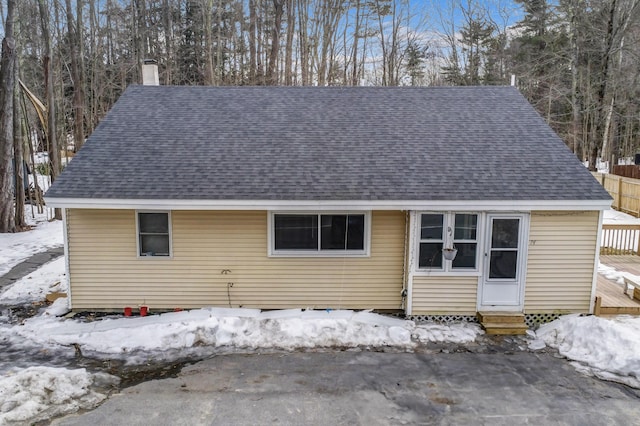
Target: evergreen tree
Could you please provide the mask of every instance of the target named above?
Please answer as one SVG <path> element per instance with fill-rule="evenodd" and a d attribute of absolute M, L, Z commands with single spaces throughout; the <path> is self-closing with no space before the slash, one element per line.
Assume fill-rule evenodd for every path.
<path fill-rule="evenodd" d="M 419 85 L 419 82 L 423 79 L 425 74 L 424 69 L 424 62 L 428 48 L 420 46 L 415 40 L 409 41 L 405 51 L 406 61 L 406 71 L 410 78 L 410 85 L 413 86 Z"/>
<path fill-rule="evenodd" d="M 487 51 L 494 31 L 494 26 L 482 18 L 478 17 L 470 16 L 467 22 L 460 31 L 464 65 L 463 80 L 465 85 L 478 85 L 482 82 L 483 67 L 486 62 Z"/>

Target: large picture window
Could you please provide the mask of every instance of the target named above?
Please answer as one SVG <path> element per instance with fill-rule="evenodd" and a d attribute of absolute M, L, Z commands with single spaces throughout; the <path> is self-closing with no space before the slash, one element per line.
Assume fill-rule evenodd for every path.
<path fill-rule="evenodd" d="M 435 270 L 446 271 L 463 270 L 472 271 L 477 270 L 478 222 L 478 215 L 471 213 L 422 213 L 420 217 L 420 236 L 418 262 L 418 268 L 424 270 Z M 456 257 L 452 260 L 446 260 L 443 253 L 444 248 L 453 248 L 457 249 Z"/>
<path fill-rule="evenodd" d="M 272 249 L 274 254 L 335 254 L 366 254 L 367 234 L 367 213 L 341 213 L 319 214 L 297 213 L 274 213 L 272 217 L 273 236 Z"/>
<path fill-rule="evenodd" d="M 170 256 L 170 220 L 168 212 L 137 212 L 138 234 L 138 247 L 140 256 Z"/>

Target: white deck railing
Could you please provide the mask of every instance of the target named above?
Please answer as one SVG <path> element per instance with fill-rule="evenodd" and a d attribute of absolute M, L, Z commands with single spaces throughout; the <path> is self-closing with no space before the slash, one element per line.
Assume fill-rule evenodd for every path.
<path fill-rule="evenodd" d="M 603 255 L 640 255 L 638 248 L 640 244 L 640 225 L 624 225 L 604 224 L 603 227 L 600 253 Z"/>

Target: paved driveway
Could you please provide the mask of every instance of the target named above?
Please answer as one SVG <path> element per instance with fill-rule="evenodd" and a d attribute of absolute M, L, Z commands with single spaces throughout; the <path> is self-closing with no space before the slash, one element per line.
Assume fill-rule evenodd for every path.
<path fill-rule="evenodd" d="M 252 425 L 256 424 L 301 425 L 375 425 L 398 424 L 489 425 L 640 425 L 640 391 L 578 374 L 567 361 L 546 353 L 519 352 L 512 354 L 445 353 L 429 354 L 394 353 L 338 352 L 218 356 L 185 368 L 177 378 L 152 381 L 125 389 L 91 412 L 55 420 L 54 425 L 143 425 Z"/>

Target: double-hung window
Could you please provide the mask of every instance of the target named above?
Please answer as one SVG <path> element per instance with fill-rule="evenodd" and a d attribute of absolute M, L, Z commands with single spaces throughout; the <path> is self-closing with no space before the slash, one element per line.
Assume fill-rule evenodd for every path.
<path fill-rule="evenodd" d="M 303 255 L 307 254 L 332 255 L 367 255 L 368 214 L 362 213 L 326 213 L 319 214 L 297 213 L 272 213 L 272 238 L 271 253 L 276 254 Z"/>
<path fill-rule="evenodd" d="M 420 236 L 418 262 L 418 268 L 422 270 L 461 271 L 474 271 L 478 269 L 478 215 L 473 213 L 423 213 L 419 215 L 420 221 Z M 447 260 L 444 255 L 445 249 L 457 249 L 457 254 L 453 260 Z"/>
<path fill-rule="evenodd" d="M 171 252 L 170 245 L 170 216 L 168 212 L 137 212 L 138 242 L 138 252 L 139 256 L 156 256 L 165 257 L 170 256 Z"/>

